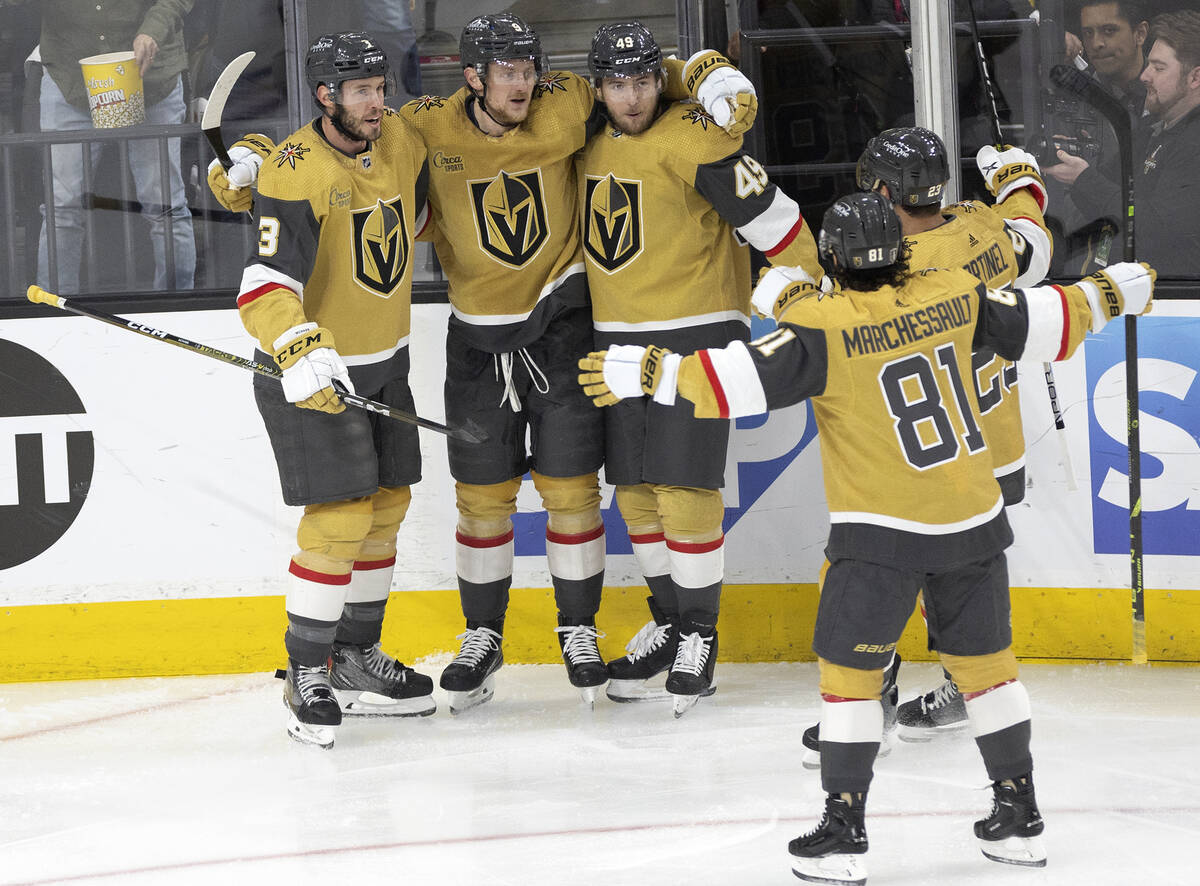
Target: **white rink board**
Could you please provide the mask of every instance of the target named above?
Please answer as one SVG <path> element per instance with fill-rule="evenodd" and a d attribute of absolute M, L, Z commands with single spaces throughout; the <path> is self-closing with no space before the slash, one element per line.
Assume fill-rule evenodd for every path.
<path fill-rule="evenodd" d="M 92 432 L 96 454 L 90 489 L 78 516 L 58 541 L 38 556 L 0 571 L 0 605 L 16 605 L 281 594 L 300 510 L 282 505 L 271 451 L 250 391 L 251 373 L 87 318 L 68 316 L 2 321 L 0 338 L 34 351 L 59 369 L 84 402 L 85 414 L 72 419 L 76 428 Z M 1087 389 L 1084 353 L 1055 367 L 1059 397 L 1065 411 L 1079 490 L 1068 492 L 1039 365 L 1021 367 L 1030 485 L 1026 500 L 1011 513 L 1017 541 L 1010 553 L 1011 584 L 1026 587 L 1123 587 L 1130 580 L 1127 556 L 1093 552 Z M 815 582 L 828 527 L 816 443 L 809 443 L 789 460 L 782 458 L 804 436 L 811 414 L 804 404 L 773 415 L 762 426 L 734 431 L 727 474 L 726 506 L 740 515 L 727 532 L 727 582 L 738 584 Z M 396 589 L 454 588 L 453 494 L 442 437 L 422 431 L 424 473 L 402 532 Z M 414 307 L 412 380 L 419 413 L 441 421 L 446 305 Z M 145 324 L 249 358 L 254 348 L 233 310 L 135 315 Z M 1188 511 L 1200 509 L 1200 453 L 1194 428 L 1183 436 L 1143 420 L 1143 448 L 1173 447 L 1172 498 L 1182 476 Z M 1152 555 L 1146 560 L 1146 587 L 1200 589 L 1196 555 Z M 37 421 L 7 415 L 0 404 L 0 506 L 15 500 L 15 462 L 9 453 L 16 435 L 37 431 Z M 544 556 L 517 556 L 514 587 L 549 587 Z M 617 586 L 641 584 L 632 555 L 610 554 L 606 583 Z M 1179 302 L 1156 306 L 1155 316 L 1199 316 L 1200 308 Z M 1116 417 L 1123 427 L 1125 401 L 1107 397 L 1096 413 Z M 527 482 L 518 501 L 522 512 L 538 511 L 537 494 Z M 610 548 L 618 542 L 610 524 Z"/>

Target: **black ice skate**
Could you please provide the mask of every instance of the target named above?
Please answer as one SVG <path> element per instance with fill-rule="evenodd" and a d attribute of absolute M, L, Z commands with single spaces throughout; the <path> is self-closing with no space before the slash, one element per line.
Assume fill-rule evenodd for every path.
<path fill-rule="evenodd" d="M 381 650 L 380 644 L 365 646 L 335 645 L 332 653 L 330 679 L 336 697 L 345 716 L 425 716 L 435 713 L 436 704 L 432 696 L 433 683 L 430 678 L 408 667 Z"/>
<path fill-rule="evenodd" d="M 293 740 L 327 749 L 333 747 L 335 730 L 342 722 L 342 713 L 330 684 L 328 667 L 324 665 L 312 667 L 301 666 L 290 660 L 287 670 L 276 671 L 276 676 L 284 679 L 283 700 L 289 711 L 288 734 Z"/>
<path fill-rule="evenodd" d="M 580 690 L 584 702 L 593 705 L 601 689 L 609 680 L 608 669 L 600 655 L 596 638 L 603 636 L 595 627 L 594 617 L 572 618 L 560 613 L 558 617 L 559 626 L 555 629 L 570 682 Z"/>
<path fill-rule="evenodd" d="M 609 662 L 608 669 L 610 680 L 605 694 L 612 700 L 620 703 L 665 700 L 672 698 L 663 686 L 650 686 L 649 681 L 668 672 L 675 657 L 678 641 L 677 626 L 665 616 L 652 597 L 647 598 L 653 618 L 639 630 L 626 646 L 627 655 Z"/>
<path fill-rule="evenodd" d="M 1047 855 L 1041 838 L 1044 828 L 1044 824 L 1037 807 L 1031 775 L 1016 780 L 1016 784 L 993 782 L 993 804 L 991 812 L 987 818 L 975 822 L 974 831 L 979 840 L 982 853 L 991 860 L 1008 864 L 1036 867 L 1045 867 Z"/>
<path fill-rule="evenodd" d="M 892 748 L 892 734 L 896 728 L 898 695 L 897 680 L 901 659 L 899 655 L 895 654 L 891 664 L 884 674 L 884 686 L 881 693 L 881 700 L 884 716 L 884 729 L 877 757 L 887 756 Z M 821 768 L 819 723 L 807 728 L 802 736 L 802 744 L 805 750 L 801 761 L 804 768 L 816 770 Z"/>
<path fill-rule="evenodd" d="M 715 692 L 714 673 L 718 649 L 717 631 L 713 625 L 703 625 L 690 621 L 683 621 L 680 627 L 675 657 L 665 684 L 667 690 L 673 697 L 674 717 L 679 718 L 697 702 L 700 697 L 710 696 Z"/>
<path fill-rule="evenodd" d="M 459 653 L 443 671 L 440 680 L 440 687 L 449 693 L 450 714 L 457 714 L 489 701 L 494 693 L 494 673 L 503 665 L 502 634 L 488 627 L 482 625 L 468 629 L 456 637 L 463 642 Z"/>
<path fill-rule="evenodd" d="M 939 686 L 922 696 L 910 700 L 899 706 L 897 713 L 899 738 L 909 742 L 926 742 L 938 735 L 965 729 L 968 724 L 964 698 L 952 681 L 948 679 Z"/>
<path fill-rule="evenodd" d="M 826 808 L 818 825 L 812 830 L 790 841 L 788 847 L 794 875 L 805 882 L 826 884 L 865 884 L 867 875 L 865 860 L 868 844 L 864 823 L 865 805 L 852 806 L 837 795 L 829 795 L 826 800 Z"/>

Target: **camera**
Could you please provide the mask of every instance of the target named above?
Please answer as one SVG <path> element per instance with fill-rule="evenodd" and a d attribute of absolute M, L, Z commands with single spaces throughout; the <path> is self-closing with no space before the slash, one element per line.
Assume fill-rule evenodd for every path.
<path fill-rule="evenodd" d="M 1095 164 L 1099 155 L 1102 128 L 1105 124 L 1097 111 L 1079 99 L 1065 97 L 1048 90 L 1042 98 L 1043 112 L 1041 132 L 1033 138 L 1027 148 L 1043 167 L 1061 162 L 1057 155 L 1058 150 L 1080 157 L 1091 165 Z"/>

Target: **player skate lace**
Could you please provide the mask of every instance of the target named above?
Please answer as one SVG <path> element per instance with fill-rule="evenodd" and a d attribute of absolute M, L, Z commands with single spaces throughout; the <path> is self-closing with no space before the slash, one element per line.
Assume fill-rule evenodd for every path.
<path fill-rule="evenodd" d="M 302 697 L 325 698 L 332 698 L 333 694 L 329 682 L 328 671 L 322 666 L 314 667 L 298 667 L 295 672 L 295 683 L 298 694 Z"/>
<path fill-rule="evenodd" d="M 475 667 L 494 648 L 498 648 L 501 638 L 500 634 L 486 627 L 482 627 L 474 629 L 469 629 L 455 638 L 463 641 L 460 651 L 451 663 Z"/>
<path fill-rule="evenodd" d="M 546 376 L 525 348 L 521 348 L 516 351 L 495 355 L 495 374 L 497 379 L 503 378 L 504 388 L 499 406 L 507 402 L 515 413 L 521 410 L 521 400 L 517 394 L 513 381 L 514 354 L 519 355 L 537 390 L 544 394 L 549 392 L 549 383 Z"/>
<path fill-rule="evenodd" d="M 693 675 L 699 675 L 704 668 L 710 651 L 712 637 L 703 637 L 698 633 L 692 633 L 681 637 L 672 670 Z"/>
<path fill-rule="evenodd" d="M 402 663 L 397 661 L 387 654 L 383 652 L 379 644 L 375 644 L 364 656 L 363 661 L 366 669 L 371 675 L 384 680 L 398 678 L 403 679 L 405 667 Z"/>
<path fill-rule="evenodd" d="M 641 628 L 625 647 L 631 662 L 647 656 L 661 647 L 666 640 L 669 631 L 668 627 L 660 625 L 654 621 L 650 621 Z"/>
<path fill-rule="evenodd" d="M 825 829 L 829 820 L 828 810 L 823 812 L 822 816 L 817 825 L 801 836 L 803 840 L 818 834 L 824 829 Z"/>
<path fill-rule="evenodd" d="M 937 709 L 951 703 L 958 692 L 953 682 L 947 681 L 934 690 L 929 701 L 925 706 L 926 711 Z"/>
<path fill-rule="evenodd" d="M 571 660 L 572 664 L 595 663 L 602 663 L 596 641 L 598 637 L 605 637 L 606 635 L 589 625 L 557 626 L 554 631 L 565 635 L 563 642 L 563 652 Z"/>

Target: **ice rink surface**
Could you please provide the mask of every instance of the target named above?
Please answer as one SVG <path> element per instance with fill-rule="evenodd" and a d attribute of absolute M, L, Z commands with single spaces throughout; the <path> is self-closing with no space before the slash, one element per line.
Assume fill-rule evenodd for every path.
<path fill-rule="evenodd" d="M 253 884 L 384 883 L 406 886 L 477 884 L 616 886 L 792 883 L 786 841 L 815 824 L 824 801 L 817 772 L 802 769 L 800 736 L 818 712 L 815 663 L 800 664 L 719 664 L 717 693 L 675 721 L 668 704 L 615 705 L 602 697 L 590 711 L 556 665 L 505 666 L 497 676 L 497 697 L 482 707 L 453 718 L 439 689 L 437 714 L 427 718 L 347 721 L 328 752 L 287 739 L 280 683 L 266 674 L 0 685 L 0 884 Z M 1035 776 L 1046 832 L 1049 866 L 1039 870 L 996 864 L 980 855 L 970 825 L 991 807 L 986 775 L 972 741 L 962 732 L 923 744 L 901 743 L 878 763 L 868 807 L 869 883 L 947 886 L 1194 886 L 1200 882 L 1200 774 L 1195 763 L 1200 740 L 1200 669 L 1089 665 L 1025 665 L 1021 673 L 1033 699 Z M 933 687 L 941 676 L 935 664 L 905 664 L 900 673 L 902 700 Z M 435 677 L 448 657 L 420 663 Z"/>

